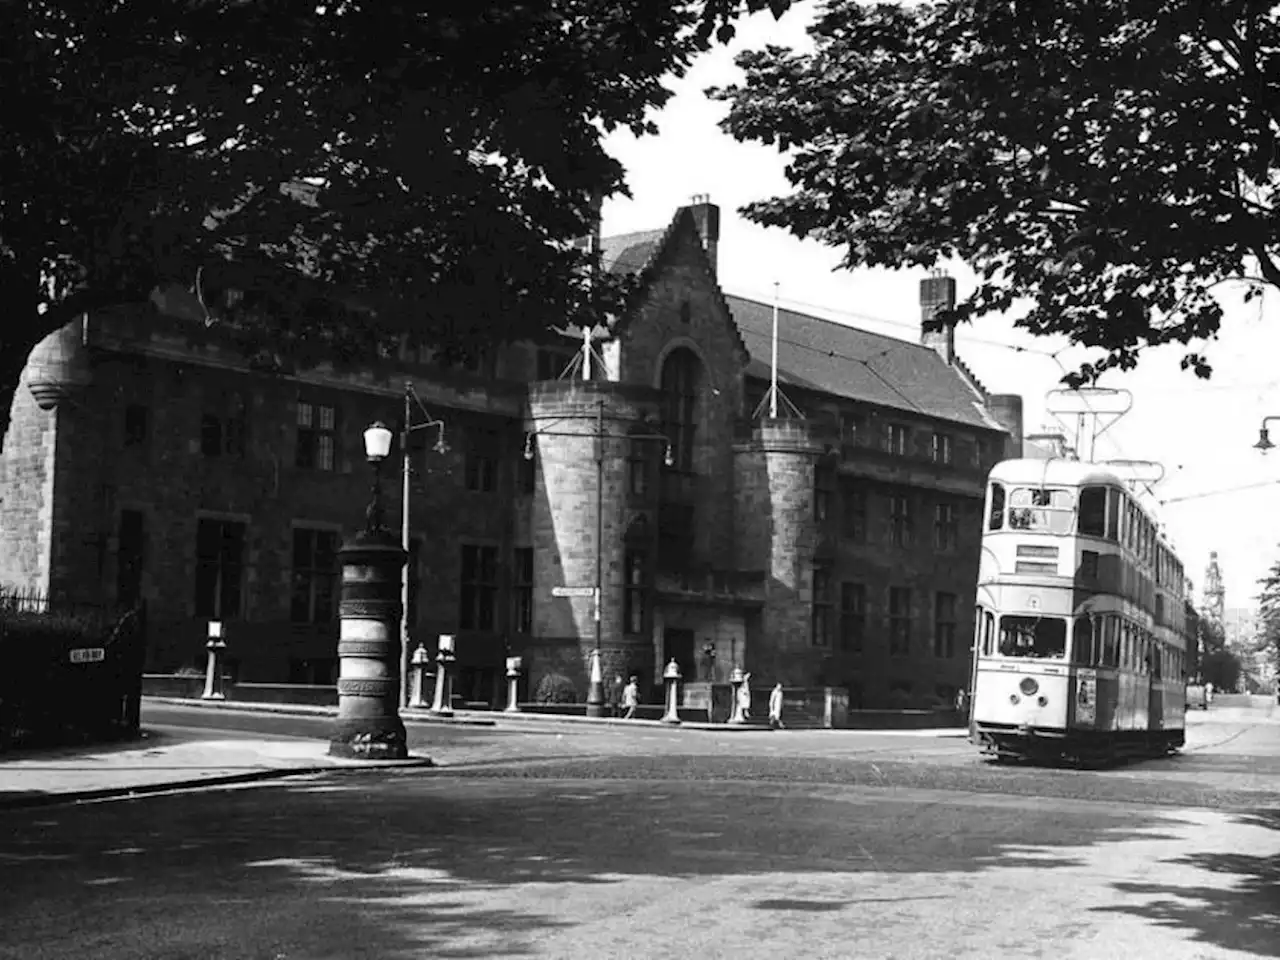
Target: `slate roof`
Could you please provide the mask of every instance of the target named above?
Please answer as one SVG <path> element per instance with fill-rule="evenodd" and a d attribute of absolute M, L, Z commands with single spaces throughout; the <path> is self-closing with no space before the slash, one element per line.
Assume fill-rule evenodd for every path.
<path fill-rule="evenodd" d="M 657 255 L 670 228 L 659 230 L 646 231 L 601 238 L 601 264 L 609 273 L 624 274 L 637 274 L 643 271 Z"/>
<path fill-rule="evenodd" d="M 977 395 L 957 370 L 948 366 L 932 348 L 780 308 L 778 359 L 780 384 L 813 390 L 871 404 L 981 428 L 1002 429 L 986 412 Z M 726 294 L 727 302 L 751 356 L 747 376 L 769 379 L 773 305 Z"/>
<path fill-rule="evenodd" d="M 1001 425 L 988 415 L 978 396 L 958 370 L 947 365 L 931 347 L 878 334 L 793 311 L 779 309 L 779 382 L 857 401 L 975 427 L 1002 430 Z M 678 216 L 667 228 L 601 238 L 601 265 L 611 273 L 639 275 L 654 265 L 666 242 L 673 236 Z M 747 376 L 768 379 L 770 372 L 772 305 L 726 294 L 724 300 L 750 356 Z"/>

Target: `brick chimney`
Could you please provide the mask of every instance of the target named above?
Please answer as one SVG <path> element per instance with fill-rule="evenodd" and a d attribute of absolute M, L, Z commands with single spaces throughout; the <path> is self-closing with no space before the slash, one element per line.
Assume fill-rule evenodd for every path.
<path fill-rule="evenodd" d="M 949 366 L 955 364 L 955 333 L 954 324 L 941 322 L 935 319 L 940 310 L 953 308 L 956 303 L 956 281 L 951 277 L 939 274 L 920 280 L 919 295 L 921 310 L 921 343 L 934 349 Z"/>
<path fill-rule="evenodd" d="M 720 211 L 718 206 L 710 202 L 709 196 L 704 194 L 692 196 L 689 208 L 697 224 L 700 235 L 714 274 L 718 272 L 718 246 L 720 227 Z"/>

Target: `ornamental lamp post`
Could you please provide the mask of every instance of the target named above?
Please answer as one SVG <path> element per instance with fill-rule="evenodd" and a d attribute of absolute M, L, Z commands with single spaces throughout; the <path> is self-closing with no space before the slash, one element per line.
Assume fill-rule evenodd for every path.
<path fill-rule="evenodd" d="M 373 481 L 364 529 L 346 541 L 339 551 L 342 568 L 340 612 L 338 711 L 330 739 L 330 755 L 369 760 L 404 760 L 407 756 L 406 730 L 399 714 L 399 679 L 395 670 L 395 632 L 400 619 L 399 586 L 406 555 L 386 527 L 381 491 L 381 468 L 390 453 L 394 433 L 379 420 L 364 430 L 365 457 L 372 467 Z"/>

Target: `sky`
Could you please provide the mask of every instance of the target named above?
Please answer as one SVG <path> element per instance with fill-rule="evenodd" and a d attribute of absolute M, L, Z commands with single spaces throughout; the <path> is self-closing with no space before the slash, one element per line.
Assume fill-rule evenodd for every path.
<path fill-rule="evenodd" d="M 1207 382 L 1178 367 L 1184 350 L 1175 345 L 1145 351 L 1136 371 L 1104 373 L 1098 386 L 1130 391 L 1133 404 L 1096 440 L 1096 458 L 1156 461 L 1164 466 L 1164 478 L 1151 487 L 1160 518 L 1200 596 L 1210 551 L 1217 551 L 1224 578 L 1227 607 L 1253 607 L 1261 579 L 1280 556 L 1280 447 L 1265 456 L 1254 448 L 1263 416 L 1280 416 L 1280 290 L 1244 306 L 1238 289 L 1222 288 L 1226 319 L 1218 337 L 1200 348 L 1215 369 Z M 772 147 L 737 142 L 717 128 L 728 106 L 704 97 L 706 87 L 732 84 L 742 76 L 733 61 L 738 52 L 773 44 L 804 50 L 812 46 L 805 32 L 817 5 L 804 0 L 777 21 L 767 12 L 742 21 L 733 43 L 704 54 L 684 77 L 667 81 L 675 96 L 654 116 L 660 134 L 637 139 L 625 131 L 608 136 L 605 147 L 623 164 L 632 196 L 605 200 L 601 227 L 604 236 L 665 227 L 677 208 L 703 193 L 721 208 L 719 279 L 725 292 L 772 303 L 776 281 L 782 306 L 906 340 L 919 340 L 918 285 L 923 269 L 841 271 L 838 251 L 749 223 L 736 213 L 745 203 L 789 193 L 784 160 Z M 1046 393 L 1061 389 L 1060 376 L 1095 355 L 1060 337 L 1035 337 L 1014 327 L 1011 318 L 991 315 L 957 329 L 957 352 L 990 392 L 1021 394 L 1027 431 L 1057 425 L 1046 412 Z M 975 285 L 974 274 L 959 262 L 947 266 L 963 298 Z M 1095 400 L 1095 410 L 1123 405 L 1123 393 L 1107 404 Z"/>

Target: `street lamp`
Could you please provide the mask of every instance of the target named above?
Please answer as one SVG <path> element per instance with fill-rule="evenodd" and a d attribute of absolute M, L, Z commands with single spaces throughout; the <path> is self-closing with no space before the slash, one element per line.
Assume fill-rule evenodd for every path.
<path fill-rule="evenodd" d="M 1253 446 L 1264 454 L 1275 446 L 1269 439 L 1269 432 L 1266 425 L 1269 421 L 1280 420 L 1280 416 L 1269 416 L 1263 418 L 1259 431 L 1259 441 Z"/>
<path fill-rule="evenodd" d="M 600 665 L 602 637 L 603 573 L 603 540 L 604 442 L 609 438 L 604 429 L 604 401 L 597 402 L 594 433 L 563 432 L 541 429 L 526 432 L 523 455 L 526 460 L 534 459 L 534 438 L 538 436 L 553 436 L 576 437 L 591 436 L 595 437 L 596 485 L 596 521 L 594 607 L 594 650 L 587 704 L 587 717 L 599 717 L 603 715 L 604 696 Z M 624 437 L 627 441 L 652 440 L 665 443 L 664 464 L 669 467 L 675 463 L 669 437 L 655 433 L 629 433 Z M 563 417 L 553 422 L 584 418 L 574 417 Z"/>
<path fill-rule="evenodd" d="M 381 472 L 382 464 L 389 454 L 393 436 L 392 431 L 380 421 L 376 421 L 365 430 L 363 435 L 367 461 L 373 466 L 373 482 L 370 503 L 366 511 L 366 530 L 370 533 L 385 531 L 385 514 L 381 493 Z"/>
<path fill-rule="evenodd" d="M 401 434 L 402 465 L 401 516 L 401 547 L 410 558 L 410 503 L 411 457 L 409 439 L 413 431 L 435 428 L 439 431 L 437 439 L 431 450 L 442 456 L 450 451 L 445 439 L 445 422 L 429 413 L 418 397 L 410 381 L 404 383 L 403 412 L 403 430 Z M 401 636 L 400 669 L 400 707 L 407 707 L 409 702 L 410 638 L 409 609 L 410 565 L 407 560 L 402 572 L 401 587 L 401 608 L 400 631 Z M 412 423 L 414 402 L 426 420 L 417 424 Z"/>

